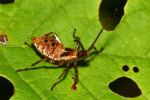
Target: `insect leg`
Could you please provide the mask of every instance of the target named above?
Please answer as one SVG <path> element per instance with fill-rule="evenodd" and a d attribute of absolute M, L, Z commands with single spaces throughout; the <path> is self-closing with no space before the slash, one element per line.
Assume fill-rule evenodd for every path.
<path fill-rule="evenodd" d="M 99 53 L 105 48 L 102 48 L 98 51 L 95 46 L 94 49 L 97 53 Z"/>
<path fill-rule="evenodd" d="M 81 46 L 82 50 L 85 50 L 81 42 L 79 37 L 75 36 L 76 29 L 74 29 L 73 36 L 75 39 L 74 41 L 78 43 L 77 44 L 75 49 L 78 49 L 79 46 Z"/>
<path fill-rule="evenodd" d="M 60 79 L 66 72 L 67 71 L 70 64 L 71 63 L 67 63 L 65 70 L 63 72 L 57 80 L 53 85 L 51 89 L 51 91 L 52 91 L 54 87 Z"/>
<path fill-rule="evenodd" d="M 33 47 L 33 46 L 27 43 L 27 42 L 23 43 L 29 46 L 29 47 Z"/>
<path fill-rule="evenodd" d="M 19 69 L 15 71 L 17 72 L 22 71 L 26 71 L 27 70 L 31 67 L 41 62 L 42 61 L 46 61 L 48 59 L 44 58 L 36 62 L 30 66 L 24 69 Z"/>
<path fill-rule="evenodd" d="M 75 48 L 77 51 L 80 45 L 78 41 L 77 44 Z"/>
<path fill-rule="evenodd" d="M 55 39 L 60 43 L 61 43 L 57 35 L 55 34 L 57 33 L 51 32 L 47 34 L 44 36 L 48 36 L 52 34 Z"/>
<path fill-rule="evenodd" d="M 76 72 L 76 78 L 73 85 L 71 89 L 76 90 L 77 89 L 76 84 L 77 86 L 78 74 L 79 74 L 78 71 L 77 67 L 77 63 L 75 62 L 74 64 Z"/>

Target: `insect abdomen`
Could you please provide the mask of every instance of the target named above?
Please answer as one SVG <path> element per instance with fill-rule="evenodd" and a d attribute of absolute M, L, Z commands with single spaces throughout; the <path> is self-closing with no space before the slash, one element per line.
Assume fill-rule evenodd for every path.
<path fill-rule="evenodd" d="M 32 36 L 32 39 L 33 43 L 37 50 L 44 56 L 48 58 L 56 60 L 61 58 L 59 57 L 64 53 L 65 49 L 65 48 L 62 43 L 61 45 L 58 41 L 51 37 L 43 36 L 38 36 L 37 38 L 33 38 Z"/>

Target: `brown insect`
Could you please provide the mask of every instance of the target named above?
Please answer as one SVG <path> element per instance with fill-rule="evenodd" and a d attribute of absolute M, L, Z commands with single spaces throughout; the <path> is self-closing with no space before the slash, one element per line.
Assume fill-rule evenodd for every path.
<path fill-rule="evenodd" d="M 103 30 L 106 26 L 109 21 L 115 13 L 118 10 L 116 9 L 110 18 L 109 18 L 104 26 L 92 44 L 89 48 L 88 50 L 85 50 L 81 42 L 79 37 L 75 36 L 76 29 L 74 29 L 73 36 L 75 40 L 74 41 L 78 43 L 74 49 L 64 47 L 64 46 L 60 41 L 56 34 L 57 33 L 52 32 L 43 36 L 31 37 L 33 44 L 41 55 L 42 55 L 46 58 L 44 58 L 36 62 L 30 66 L 24 69 L 20 69 L 16 71 L 24 71 L 37 64 L 42 61 L 45 61 L 53 64 L 60 65 L 66 64 L 66 68 L 57 80 L 53 85 L 51 89 L 52 90 L 59 80 L 66 72 L 67 71 L 70 64 L 70 63 L 74 63 L 75 68 L 76 72 L 76 78 L 73 77 L 74 81 L 74 84 L 73 84 L 71 89 L 75 90 L 77 89 L 76 84 L 77 86 L 78 72 L 77 65 L 77 61 L 81 59 L 90 55 L 90 50 L 95 49 L 97 53 L 101 52 L 102 50 L 102 48 L 99 52 L 94 46 L 95 42 L 96 42 Z M 78 51 L 79 46 L 81 46 L 82 50 L 80 51 Z M 51 35 L 53 35 L 53 37 L 48 37 Z"/>

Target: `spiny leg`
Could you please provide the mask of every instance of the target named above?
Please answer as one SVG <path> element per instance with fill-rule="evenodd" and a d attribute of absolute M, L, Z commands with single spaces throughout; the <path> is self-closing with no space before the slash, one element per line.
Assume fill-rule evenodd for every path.
<path fill-rule="evenodd" d="M 74 64 L 76 72 L 76 80 L 75 78 L 74 83 L 71 88 L 71 89 L 76 90 L 77 89 L 76 84 L 77 86 L 78 74 L 79 74 L 78 71 L 77 66 L 77 62 L 74 62 Z M 73 79 L 74 79 L 74 78 L 73 77 Z"/>
<path fill-rule="evenodd" d="M 33 66 L 41 62 L 42 61 L 46 61 L 48 59 L 44 58 L 36 62 L 30 66 L 24 69 L 19 69 L 15 71 L 17 72 L 22 71 L 26 71 L 27 70 Z"/>
<path fill-rule="evenodd" d="M 78 49 L 79 46 L 81 46 L 82 50 L 85 50 L 81 42 L 79 37 L 75 36 L 76 29 L 74 29 L 73 36 L 75 39 L 74 41 L 78 43 L 77 44 L 75 49 Z"/>
<path fill-rule="evenodd" d="M 57 80 L 53 85 L 51 89 L 51 91 L 52 91 L 54 87 L 58 82 L 60 79 L 66 72 L 67 71 L 70 64 L 71 63 L 67 63 L 65 70 L 63 72 Z"/>

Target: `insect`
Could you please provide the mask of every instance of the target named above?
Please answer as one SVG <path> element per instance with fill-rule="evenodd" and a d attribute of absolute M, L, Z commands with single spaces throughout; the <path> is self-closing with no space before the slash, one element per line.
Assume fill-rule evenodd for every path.
<path fill-rule="evenodd" d="M 77 61 L 81 59 L 90 55 L 90 52 L 93 48 L 98 53 L 102 51 L 102 49 L 98 51 L 94 45 L 97 40 L 109 21 L 115 13 L 118 10 L 116 9 L 113 13 L 111 17 L 109 18 L 104 26 L 101 30 L 100 32 L 94 41 L 91 45 L 88 50 L 85 50 L 83 45 L 82 44 L 80 40 L 80 38 L 75 35 L 76 29 L 74 29 L 73 36 L 75 40 L 74 41 L 78 43 L 74 49 L 64 47 L 63 43 L 62 45 L 56 33 L 52 32 L 49 33 L 43 36 L 32 37 L 31 39 L 38 52 L 46 58 L 44 58 L 34 63 L 30 66 L 24 69 L 18 69 L 17 72 L 20 71 L 25 71 L 27 70 L 33 66 L 41 62 L 41 61 L 45 61 L 53 64 L 60 65 L 66 64 L 66 67 L 63 72 L 57 80 L 53 85 L 51 89 L 52 91 L 53 89 L 60 79 L 66 72 L 67 71 L 70 64 L 70 63 L 74 63 L 76 74 L 76 78 L 73 77 L 74 83 L 71 89 L 75 90 L 77 89 L 76 85 L 77 85 L 78 76 Z M 78 51 L 79 46 L 81 46 L 82 50 L 80 51 Z M 53 35 L 53 37 L 48 37 L 51 35 Z"/>
<path fill-rule="evenodd" d="M 0 43 L 4 45 L 6 45 L 8 40 L 6 35 L 0 34 Z"/>

